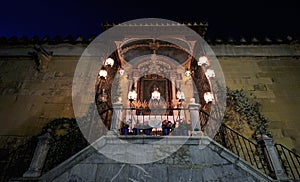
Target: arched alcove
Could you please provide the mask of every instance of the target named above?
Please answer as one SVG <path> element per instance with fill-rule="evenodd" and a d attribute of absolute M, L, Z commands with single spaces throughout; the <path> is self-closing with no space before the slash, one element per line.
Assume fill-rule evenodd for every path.
<path fill-rule="evenodd" d="M 96 102 L 100 113 L 104 110 L 112 107 L 112 103 L 116 101 L 118 97 L 122 97 L 122 103 L 124 108 L 134 107 L 137 110 L 132 113 L 136 115 L 142 114 L 140 113 L 141 104 L 144 104 L 143 108 L 149 108 L 149 102 L 154 88 L 157 87 L 164 101 L 165 107 L 169 109 L 164 114 L 173 114 L 172 110 L 181 106 L 187 107 L 190 101 L 190 99 L 195 98 L 196 102 L 202 107 L 206 105 L 204 98 L 204 93 L 212 91 L 211 90 L 210 84 L 201 66 L 198 67 L 197 60 L 182 49 L 179 50 L 178 47 L 166 46 L 157 45 L 156 47 L 152 44 L 147 48 L 147 44 L 142 44 L 140 40 L 137 46 L 133 45 L 127 46 L 131 49 L 136 49 L 134 50 L 126 50 L 121 58 L 119 54 L 120 50 L 113 52 L 111 56 L 115 59 L 115 65 L 112 67 L 106 67 L 108 74 L 106 79 L 101 81 L 102 85 L 100 84 L 96 85 L 96 101 L 99 101 L 99 97 L 103 96 L 101 88 L 106 88 L 105 93 L 107 100 L 100 103 Z M 138 97 L 133 101 L 128 100 L 128 93 L 134 89 Z M 185 96 L 185 102 L 179 101 L 177 94 L 178 91 L 182 91 Z M 141 49 L 141 44 L 143 47 L 144 51 L 148 49 L 151 50 L 143 54 L 134 54 Z M 185 73 L 186 69 L 190 69 L 192 73 L 190 77 L 186 76 Z M 125 72 L 123 76 L 119 75 L 118 69 L 122 68 Z M 151 112 L 142 112 L 146 115 L 151 115 Z M 184 53 L 183 56 L 177 55 Z M 183 60 L 178 61 L 181 57 Z M 97 80 L 100 79 L 98 74 Z M 175 51 L 171 51 L 173 47 Z M 111 123 L 106 121 L 106 124 Z M 103 119 L 105 122 L 106 118 Z"/>

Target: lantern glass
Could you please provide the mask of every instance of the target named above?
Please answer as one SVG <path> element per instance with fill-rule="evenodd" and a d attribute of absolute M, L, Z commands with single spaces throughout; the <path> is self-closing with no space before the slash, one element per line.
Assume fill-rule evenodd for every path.
<path fill-rule="evenodd" d="M 114 64 L 114 60 L 111 58 L 107 58 L 105 62 L 106 67 L 107 66 L 111 66 L 111 68 Z"/>
<path fill-rule="evenodd" d="M 107 71 L 103 69 L 102 68 L 99 72 L 99 76 L 102 78 L 106 79 L 107 75 Z"/>
<path fill-rule="evenodd" d="M 128 99 L 131 101 L 136 100 L 137 96 L 137 94 L 135 90 L 131 90 L 133 91 L 129 91 L 128 95 Z"/>
<path fill-rule="evenodd" d="M 214 99 L 213 94 L 211 92 L 208 92 L 204 93 L 204 99 L 206 103 L 212 102 Z"/>
<path fill-rule="evenodd" d="M 207 69 L 205 73 L 206 77 L 209 78 L 214 78 L 215 77 L 215 73 L 214 70 L 211 69 Z"/>
<path fill-rule="evenodd" d="M 207 56 L 201 56 L 200 58 L 199 56 L 198 64 L 199 66 L 208 65 L 209 65 L 208 59 Z"/>

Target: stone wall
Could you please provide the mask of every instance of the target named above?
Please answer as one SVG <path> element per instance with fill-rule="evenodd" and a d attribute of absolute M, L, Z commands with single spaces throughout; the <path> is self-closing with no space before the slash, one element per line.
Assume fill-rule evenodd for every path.
<path fill-rule="evenodd" d="M 296 149 L 298 153 L 300 150 L 300 135 L 298 131 L 300 127 L 299 123 L 300 89 L 299 79 L 300 75 L 300 62 L 298 57 L 287 57 L 220 57 L 219 60 L 223 69 L 227 86 L 232 89 L 243 89 L 249 91 L 258 101 L 261 105 L 261 110 L 264 115 L 270 122 L 269 129 L 276 143 L 280 143 L 292 149 Z"/>
<path fill-rule="evenodd" d="M 54 119 L 62 117 L 74 117 L 71 94 L 73 74 L 78 60 L 87 44 L 79 44 L 73 45 L 67 44 L 47 45 L 49 44 L 42 45 L 46 50 L 54 52 L 46 71 L 38 73 L 36 64 L 34 60 L 28 53 L 33 51 L 33 45 L 21 46 L 1 46 L 0 52 L 0 135 L 8 134 L 21 135 L 32 135 L 39 134 L 44 124 Z M 298 119 L 300 116 L 299 108 L 300 100 L 300 87 L 298 79 L 300 75 L 300 66 L 299 57 L 300 53 L 299 44 L 255 45 L 222 45 L 213 45 L 212 47 L 220 62 L 224 73 L 227 86 L 233 89 L 244 89 L 253 93 L 262 105 L 262 112 L 271 122 L 269 127 L 274 138 L 275 142 L 281 143 L 300 152 L 300 139 Z"/>
<path fill-rule="evenodd" d="M 48 68 L 45 72 L 41 72 L 37 71 L 35 61 L 29 57 L 1 57 L 0 60 L 0 118 L 0 135 L 7 135 L 11 134 L 18 135 L 34 135 L 39 134 L 41 129 L 47 122 L 60 117 L 74 118 L 71 95 L 72 91 L 72 83 L 74 71 L 79 57 L 54 57 L 52 58 Z"/>

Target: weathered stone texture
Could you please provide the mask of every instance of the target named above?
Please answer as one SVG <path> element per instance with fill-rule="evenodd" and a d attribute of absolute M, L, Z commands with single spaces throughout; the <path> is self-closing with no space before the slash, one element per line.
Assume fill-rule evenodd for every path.
<path fill-rule="evenodd" d="M 300 99 L 300 87 L 299 83 L 300 73 L 300 63 L 297 57 L 221 57 L 219 59 L 224 73 L 227 86 L 232 89 L 243 89 L 248 91 L 254 95 L 257 100 L 261 105 L 262 112 L 270 122 L 269 127 L 276 143 L 281 143 L 292 149 L 296 149 L 296 151 L 300 152 L 300 135 L 298 131 L 300 128 L 299 121 L 300 115 L 299 111 Z"/>
<path fill-rule="evenodd" d="M 46 123 L 56 118 L 63 117 L 74 117 L 72 106 L 72 96 L 71 98 L 73 76 L 77 62 L 82 52 L 86 46 L 81 44 L 73 45 L 62 44 L 60 45 L 45 45 L 45 49 L 53 51 L 53 55 L 46 71 L 42 73 L 37 71 L 35 61 L 29 56 L 28 52 L 33 51 L 32 46 L 18 46 L 6 47 L 0 48 L 0 134 L 34 135 L 39 134 L 42 126 Z M 300 50 L 298 44 L 293 45 L 284 44 L 280 45 L 214 45 L 212 48 L 219 60 L 223 70 L 227 86 L 232 89 L 245 89 L 252 93 L 262 105 L 262 111 L 267 118 L 271 121 L 270 126 L 270 130 L 274 137 L 275 142 L 279 143 L 286 144 L 291 148 L 300 151 L 300 133 L 298 132 L 300 128 L 299 122 L 300 114 L 299 110 L 300 98 L 300 87 L 299 83 L 300 71 L 300 64 L 299 60 Z M 82 100 L 89 100 L 83 97 Z M 86 110 L 80 112 L 84 114 Z"/>
<path fill-rule="evenodd" d="M 54 181 L 70 181 L 74 180 L 83 181 L 151 181 L 157 181 L 161 182 L 168 181 L 225 181 L 271 181 L 273 180 L 248 165 L 233 154 L 229 153 L 221 146 L 208 138 L 194 137 L 191 143 L 189 139 L 186 143 L 182 140 L 183 146 L 166 158 L 155 162 L 144 164 L 127 164 L 109 159 L 95 150 L 93 154 L 86 158 L 84 154 L 88 149 L 81 151 L 79 155 L 66 161 L 61 165 L 50 171 L 40 178 L 45 181 L 54 179 Z M 128 145 L 125 143 L 122 144 L 115 139 L 107 137 L 103 137 L 98 141 L 108 139 L 109 143 L 102 146 L 112 149 L 116 149 L 123 145 Z M 207 147 L 200 147 L 194 143 L 200 140 L 207 140 L 211 142 Z M 152 138 L 144 138 L 144 140 L 160 140 L 157 138 Z M 179 141 L 174 137 L 168 137 L 169 141 L 175 140 Z M 154 146 L 149 145 L 149 151 Z M 142 154 L 147 158 L 148 153 Z M 146 144 L 140 143 L 142 145 Z M 164 147 L 164 145 L 159 146 Z"/>
<path fill-rule="evenodd" d="M 1 65 L 0 70 L 0 134 L 31 135 L 39 134 L 41 130 L 40 130 L 47 122 L 60 117 L 74 118 L 71 95 L 72 91 L 72 83 L 74 71 L 79 57 L 72 58 L 68 57 L 56 57 L 52 59 L 47 70 L 43 73 L 38 71 L 34 62 L 34 60 L 29 57 L 17 57 L 15 58 L 0 58 Z"/>

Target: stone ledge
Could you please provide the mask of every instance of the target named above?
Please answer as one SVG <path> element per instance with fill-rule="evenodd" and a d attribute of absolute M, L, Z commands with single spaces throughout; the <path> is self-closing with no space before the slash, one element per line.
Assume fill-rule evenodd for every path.
<path fill-rule="evenodd" d="M 278 44 L 274 44 L 266 45 L 227 45 L 223 44 L 215 45 L 211 45 L 211 49 L 212 48 L 216 56 L 239 56 L 243 57 L 248 56 L 252 57 L 261 56 L 259 57 L 265 56 L 270 57 L 268 56 L 279 57 L 285 56 L 287 57 L 296 56 L 300 56 L 300 52 L 292 46 L 288 44 Z M 53 56 L 64 56 L 68 57 L 73 56 L 81 56 L 87 46 L 88 45 L 72 45 L 64 44 L 50 45 L 44 44 L 43 46 L 44 48 L 53 52 Z M 28 52 L 33 52 L 33 45 L 26 46 L 11 46 L 3 47 L 0 51 L 0 56 L 24 56 L 29 57 Z"/>
<path fill-rule="evenodd" d="M 220 167 L 220 170 L 226 170 L 226 167 L 237 166 L 231 169 L 234 169 L 241 172 L 235 172 L 236 175 L 242 172 L 241 176 L 235 176 L 241 178 L 245 175 L 246 178 L 256 179 L 260 181 L 273 181 L 272 179 L 251 166 L 234 154 L 230 152 L 222 146 L 206 136 L 192 136 L 190 137 L 176 136 L 108 136 L 103 136 L 92 144 L 42 176 L 39 180 L 46 181 L 51 181 L 55 179 L 66 179 L 71 177 L 70 175 L 77 165 L 76 170 L 79 175 L 81 170 L 77 167 L 81 164 L 97 165 L 97 166 L 105 164 L 109 166 L 114 165 L 118 167 L 124 163 L 118 162 L 111 159 L 102 161 L 106 157 L 93 148 L 102 149 L 108 146 L 110 152 L 115 147 L 121 150 L 116 151 L 120 156 L 134 155 L 133 150 L 125 148 L 129 140 L 138 144 L 148 144 L 154 142 L 151 146 L 158 141 L 162 140 L 165 147 L 183 145 L 173 154 L 178 153 L 175 155 L 172 154 L 165 159 L 171 159 L 174 163 L 169 163 L 164 159 L 154 163 L 158 166 L 170 168 L 171 167 L 181 166 L 186 170 L 190 171 L 190 165 L 194 165 L 192 167 L 200 171 L 211 170 L 215 167 Z M 195 164 L 190 160 L 197 158 L 197 154 L 201 158 L 201 154 L 205 154 L 205 159 L 197 160 Z M 155 165 L 153 164 L 140 164 L 136 167 L 147 169 L 149 165 Z M 170 173 L 166 173 L 166 178 L 171 179 Z M 193 177 L 199 177 L 198 174 L 193 174 Z M 133 160 L 139 156 L 131 156 Z M 90 178 L 98 178 L 98 174 L 94 176 Z M 189 163 L 181 163 L 182 160 L 187 162 Z M 173 159 L 175 157 L 179 158 L 177 160 Z M 152 151 L 147 149 L 148 153 Z M 178 176 L 184 175 L 183 173 Z M 124 154 L 124 150 L 126 150 Z"/>

